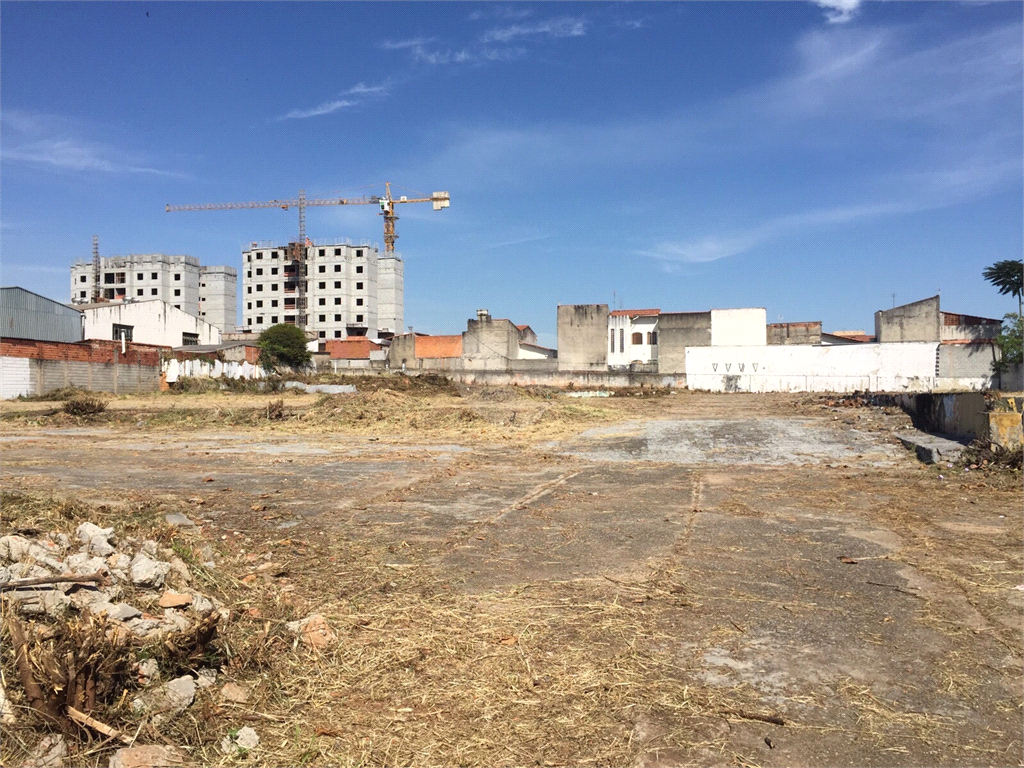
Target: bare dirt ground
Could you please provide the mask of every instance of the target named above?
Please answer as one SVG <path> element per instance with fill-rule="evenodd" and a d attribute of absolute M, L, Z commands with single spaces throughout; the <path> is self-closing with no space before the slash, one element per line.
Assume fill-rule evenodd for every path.
<path fill-rule="evenodd" d="M 106 414 L 89 419 L 64 416 L 53 403 L 4 404 L 1 441 L 3 491 L 80 502 L 106 522 L 185 511 L 200 528 L 168 534 L 215 550 L 212 574 L 237 617 L 225 631 L 225 678 L 252 688 L 250 702 L 231 708 L 207 692 L 164 736 L 188 747 L 195 764 L 777 766 L 1021 765 L 1024 567 L 1020 474 L 921 466 L 891 435 L 910 423 L 902 414 L 810 396 L 672 395 L 579 400 L 506 388 L 432 393 L 377 391 L 352 396 L 274 395 L 166 395 L 115 400 Z M 281 625 L 318 611 L 338 635 L 335 646 L 313 651 L 293 642 Z M 248 723 L 260 733 L 260 748 L 247 756 L 224 757 L 215 746 L 226 733 Z M 240 580 L 270 560 L 283 564 L 284 577 Z M 5 737 L 5 764 L 15 764 L 24 747 Z M 106 764 L 103 750 L 83 753 L 82 764 Z M 270 402 L 284 400 L 283 419 L 267 419 Z"/>

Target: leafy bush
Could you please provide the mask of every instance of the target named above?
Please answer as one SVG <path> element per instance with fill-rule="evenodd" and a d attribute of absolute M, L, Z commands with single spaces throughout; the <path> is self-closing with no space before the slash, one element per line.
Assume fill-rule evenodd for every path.
<path fill-rule="evenodd" d="M 302 329 L 294 325 L 286 324 L 279 324 L 270 327 L 261 333 L 258 344 L 260 348 L 259 364 L 266 369 L 271 370 L 280 365 L 302 368 L 309 364 L 312 356 L 306 347 L 307 343 L 306 335 Z"/>
<path fill-rule="evenodd" d="M 993 364 L 997 371 L 1002 370 L 1010 366 L 1024 362 L 1024 324 L 1024 319 L 1021 315 L 1014 313 L 1008 313 L 1004 318 L 1000 334 L 994 339 L 1001 352 L 1001 359 Z"/>

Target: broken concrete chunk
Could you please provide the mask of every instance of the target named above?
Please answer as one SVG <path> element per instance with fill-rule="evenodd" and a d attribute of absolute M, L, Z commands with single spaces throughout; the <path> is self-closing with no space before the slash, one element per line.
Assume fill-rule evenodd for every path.
<path fill-rule="evenodd" d="M 16 723 L 16 718 L 13 706 L 7 698 L 5 690 L 2 684 L 0 684 L 0 724 L 10 725 Z"/>
<path fill-rule="evenodd" d="M 20 614 L 32 616 L 45 615 L 55 618 L 61 618 L 66 615 L 71 599 L 59 589 L 46 589 L 42 590 L 22 589 L 20 590 L 11 590 L 5 593 L 5 597 L 14 602 Z"/>
<path fill-rule="evenodd" d="M 31 768 L 62 768 L 68 753 L 68 747 L 63 735 L 57 734 L 44 737 L 32 752 L 31 757 L 24 765 Z"/>
<path fill-rule="evenodd" d="M 214 605 L 208 598 L 200 594 L 193 593 L 192 596 L 191 609 L 199 613 L 204 613 L 213 609 Z"/>
<path fill-rule="evenodd" d="M 164 610 L 161 626 L 171 631 L 184 631 L 188 629 L 192 626 L 191 622 L 179 611 L 173 608 L 168 608 Z"/>
<path fill-rule="evenodd" d="M 221 742 L 221 751 L 228 755 L 234 755 L 240 752 L 245 753 L 253 750 L 259 745 L 259 736 L 252 727 L 245 726 L 237 731 L 234 735 L 229 733 Z"/>
<path fill-rule="evenodd" d="M 90 522 L 83 522 L 76 530 L 76 535 L 79 540 L 86 544 L 90 544 L 94 538 L 98 537 L 107 542 L 113 536 L 114 528 L 101 528 Z"/>
<path fill-rule="evenodd" d="M 161 587 L 170 569 L 170 563 L 154 560 L 140 551 L 131 562 L 131 576 L 133 584 L 144 587 Z"/>
<path fill-rule="evenodd" d="M 169 559 L 169 563 L 171 567 L 171 572 L 177 576 L 186 585 L 191 582 L 192 575 L 188 567 L 182 559 L 175 555 L 172 555 Z"/>
<path fill-rule="evenodd" d="M 212 668 L 202 668 L 197 671 L 197 677 L 196 682 L 199 688 L 207 688 L 212 686 L 215 684 L 217 675 L 217 670 Z"/>
<path fill-rule="evenodd" d="M 106 557 L 112 554 L 117 550 L 104 538 L 100 536 L 95 536 L 90 541 L 87 548 L 89 554 L 100 557 Z"/>
<path fill-rule="evenodd" d="M 109 568 L 124 571 L 129 571 L 131 564 L 131 558 L 127 555 L 123 553 L 114 553 L 107 558 L 107 564 Z"/>
<path fill-rule="evenodd" d="M 315 614 L 301 620 L 290 622 L 285 625 L 288 630 L 299 635 L 301 642 L 315 648 L 322 648 L 336 641 L 336 637 L 324 617 L 320 614 Z"/>
<path fill-rule="evenodd" d="M 170 513 L 164 516 L 167 523 L 175 527 L 183 527 L 192 528 L 196 527 L 195 523 L 185 515 L 180 513 Z"/>
<path fill-rule="evenodd" d="M 256 567 L 256 572 L 265 574 L 276 577 L 287 574 L 287 568 L 281 564 L 276 562 L 267 562 Z"/>
<path fill-rule="evenodd" d="M 107 570 L 106 558 L 93 556 L 85 552 L 80 552 L 68 557 L 64 563 L 64 567 L 75 575 L 90 575 L 99 572 L 103 572 Z"/>
<path fill-rule="evenodd" d="M 147 539 L 142 542 L 141 551 L 153 558 L 156 557 L 159 551 L 159 545 L 156 541 Z"/>
<path fill-rule="evenodd" d="M 119 749 L 110 757 L 109 768 L 170 768 L 185 764 L 187 757 L 179 748 L 172 746 L 146 745 Z"/>
<path fill-rule="evenodd" d="M 158 662 L 154 659 L 150 658 L 139 661 L 138 668 L 138 673 L 140 681 L 143 685 L 149 685 L 159 677 L 159 667 Z"/>
<path fill-rule="evenodd" d="M 144 618 L 140 616 L 126 621 L 126 625 L 130 629 L 132 633 L 140 637 L 147 637 L 155 630 L 160 629 L 160 622 L 156 620 Z"/>
<path fill-rule="evenodd" d="M 58 572 L 61 570 L 61 561 L 58 559 L 61 553 L 59 546 L 45 540 L 45 545 L 36 542 L 17 535 L 0 536 L 0 562 L 7 564 L 33 562 L 38 563 Z"/>
<path fill-rule="evenodd" d="M 185 594 L 167 590 L 158 601 L 158 605 L 163 608 L 182 608 L 186 607 L 192 603 L 192 595 L 185 593 Z"/>
<path fill-rule="evenodd" d="M 111 619 L 126 622 L 142 615 L 141 611 L 128 604 L 123 602 L 115 604 L 104 601 L 97 601 L 90 605 L 88 609 L 90 613 L 97 615 L 104 613 Z"/>
<path fill-rule="evenodd" d="M 157 724 L 173 717 L 192 704 L 194 700 L 196 688 L 195 679 L 190 676 L 182 676 L 157 687 L 143 692 L 132 701 L 132 710 L 138 714 L 148 713 L 152 715 L 152 723 Z"/>
<path fill-rule="evenodd" d="M 227 682 L 222 688 L 220 694 L 222 699 L 229 702 L 240 703 L 244 703 L 248 701 L 250 693 L 248 689 L 233 682 Z"/>

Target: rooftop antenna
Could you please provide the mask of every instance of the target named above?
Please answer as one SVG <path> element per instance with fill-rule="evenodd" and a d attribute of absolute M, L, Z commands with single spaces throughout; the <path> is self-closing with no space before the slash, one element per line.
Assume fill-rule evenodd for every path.
<path fill-rule="evenodd" d="M 92 298 L 92 303 L 98 303 L 100 300 L 100 272 L 101 274 L 99 249 L 98 245 L 99 239 L 97 235 L 92 235 L 92 259 L 93 275 Z"/>
<path fill-rule="evenodd" d="M 896 304 L 895 305 L 896 297 L 896 292 L 892 293 L 892 307 L 895 308 Z"/>

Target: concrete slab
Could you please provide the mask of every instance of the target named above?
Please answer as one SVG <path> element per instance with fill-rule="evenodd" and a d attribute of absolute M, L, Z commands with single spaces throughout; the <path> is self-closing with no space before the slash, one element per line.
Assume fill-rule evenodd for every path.
<path fill-rule="evenodd" d="M 905 448 L 915 452 L 919 460 L 926 464 L 936 464 L 942 461 L 954 461 L 970 443 L 971 438 L 948 435 L 941 435 L 931 434 L 915 430 L 910 432 L 901 432 L 896 435 Z"/>

